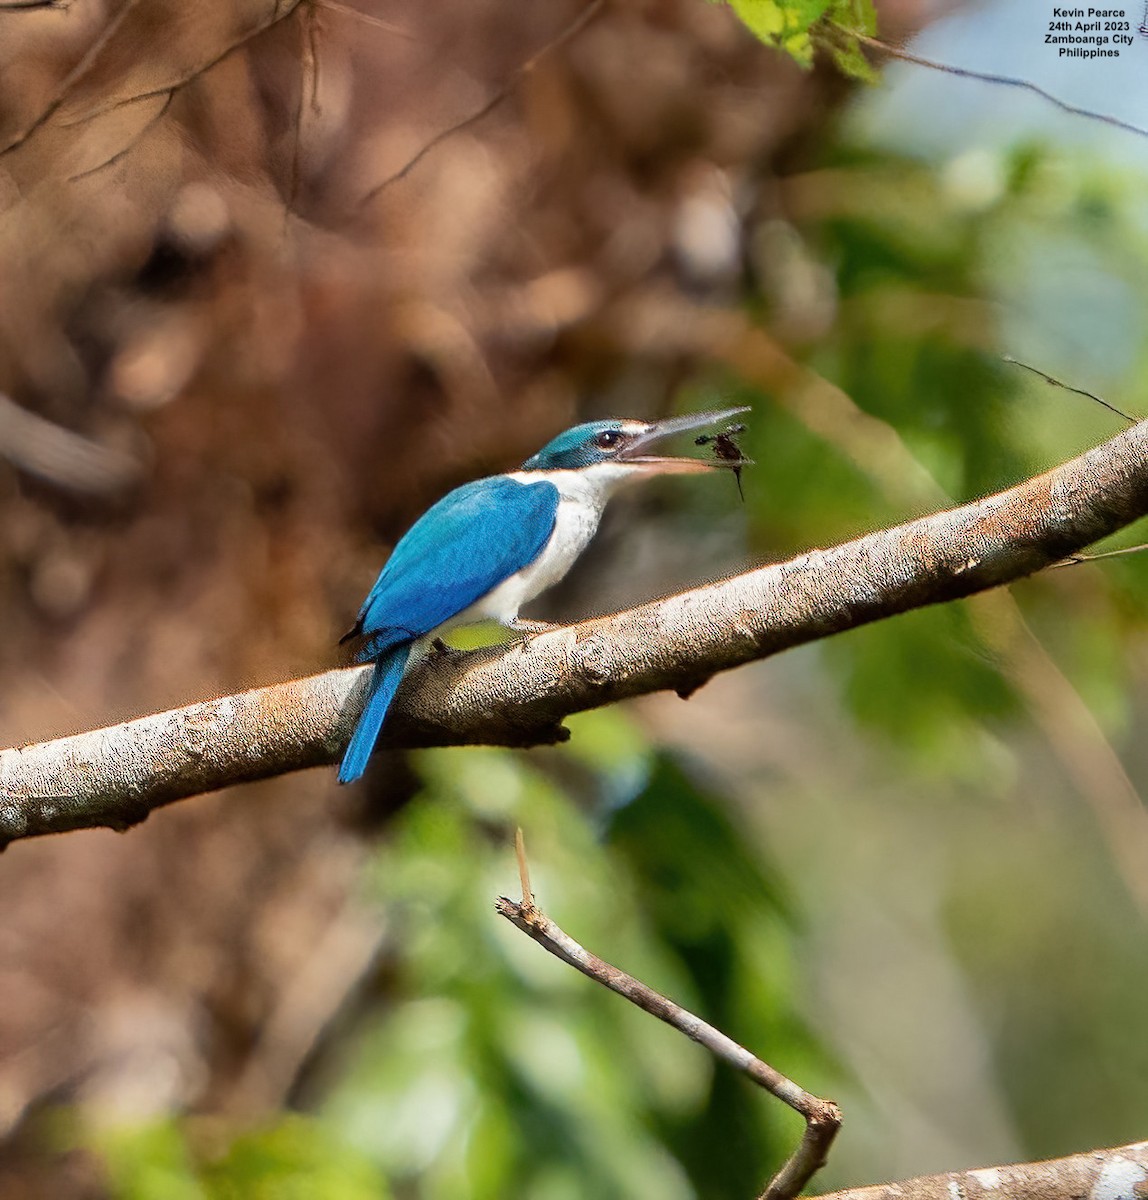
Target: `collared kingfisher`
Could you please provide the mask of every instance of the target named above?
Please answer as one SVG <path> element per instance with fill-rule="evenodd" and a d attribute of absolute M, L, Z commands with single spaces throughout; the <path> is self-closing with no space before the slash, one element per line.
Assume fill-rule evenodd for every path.
<path fill-rule="evenodd" d="M 655 474 L 696 472 L 734 465 L 720 458 L 708 461 L 646 453 L 651 444 L 667 436 L 714 424 L 748 410 L 736 409 L 688 415 L 652 423 L 629 419 L 600 420 L 576 426 L 559 435 L 515 471 L 477 480 L 451 491 L 428 510 L 397 543 L 363 605 L 353 628 L 342 640 L 362 638 L 358 661 L 375 663 L 364 707 L 339 770 L 339 781 L 347 784 L 362 776 L 413 649 L 453 627 L 492 620 L 519 632 L 533 632 L 545 626 L 518 620 L 520 607 L 563 578 L 594 536 L 607 500 L 625 483 Z"/>

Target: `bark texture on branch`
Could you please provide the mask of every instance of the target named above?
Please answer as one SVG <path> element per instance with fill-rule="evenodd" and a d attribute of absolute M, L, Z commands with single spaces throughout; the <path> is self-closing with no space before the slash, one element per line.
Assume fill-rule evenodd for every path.
<path fill-rule="evenodd" d="M 687 695 L 718 672 L 878 619 L 998 586 L 1050 565 L 1148 513 L 1148 422 L 1142 422 L 1076 459 L 994 496 L 612 615 L 562 628 L 513 645 L 423 661 L 403 682 L 381 741 L 392 748 L 486 743 L 528 747 L 564 740 L 563 717 L 627 697 L 667 688 Z M 337 761 L 358 715 L 366 668 L 328 672 L 45 743 L 0 752 L 0 841 L 91 826 L 126 828 L 163 804 L 219 787 Z"/>
<path fill-rule="evenodd" d="M 1007 1200 L 1143 1200 L 1148 1194 L 1148 1141 L 1115 1148 L 1094 1150 L 1058 1159 L 953 1172 L 826 1194 L 815 1200 Z"/>

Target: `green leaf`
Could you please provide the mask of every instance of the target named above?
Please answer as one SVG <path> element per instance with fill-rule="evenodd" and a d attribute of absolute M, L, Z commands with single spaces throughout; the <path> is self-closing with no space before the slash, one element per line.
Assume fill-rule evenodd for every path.
<path fill-rule="evenodd" d="M 825 46 L 838 69 L 845 75 L 865 83 L 873 84 L 878 82 L 880 78 L 879 72 L 873 67 L 865 56 L 858 41 L 847 36 L 838 41 Z M 824 44 L 818 39 L 818 46 Z"/>
<path fill-rule="evenodd" d="M 828 20 L 843 30 L 873 36 L 877 33 L 876 9 L 872 0 L 835 0 L 827 14 Z"/>
<path fill-rule="evenodd" d="M 812 66 L 815 46 L 829 52 L 840 69 L 850 77 L 873 81 L 877 76 L 860 51 L 857 34 L 872 34 L 876 28 L 876 18 L 872 0 L 730 0 L 731 6 L 746 26 L 764 43 L 783 50 L 804 67 Z"/>
<path fill-rule="evenodd" d="M 746 26 L 761 40 L 773 45 L 786 27 L 782 8 L 773 0 L 731 0 L 731 6 Z"/>

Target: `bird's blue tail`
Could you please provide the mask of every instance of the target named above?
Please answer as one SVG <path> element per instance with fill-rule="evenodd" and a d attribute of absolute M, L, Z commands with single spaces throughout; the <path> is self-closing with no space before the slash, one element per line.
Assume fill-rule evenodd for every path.
<path fill-rule="evenodd" d="M 376 661 L 362 713 L 341 764 L 338 776 L 340 783 L 350 783 L 361 777 L 365 770 L 391 702 L 401 680 L 411 649 L 410 643 L 393 648 Z"/>

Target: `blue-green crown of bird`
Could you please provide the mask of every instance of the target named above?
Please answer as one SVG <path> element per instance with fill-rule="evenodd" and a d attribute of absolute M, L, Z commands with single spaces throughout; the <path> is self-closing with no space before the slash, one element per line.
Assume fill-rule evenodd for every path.
<path fill-rule="evenodd" d="M 614 459 L 626 447 L 631 445 L 648 428 L 643 422 L 629 419 L 605 419 L 581 424 L 565 431 L 553 439 L 521 465 L 523 470 L 545 470 L 578 469 Z"/>

